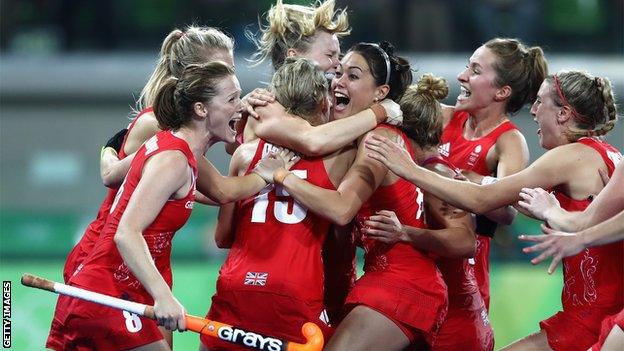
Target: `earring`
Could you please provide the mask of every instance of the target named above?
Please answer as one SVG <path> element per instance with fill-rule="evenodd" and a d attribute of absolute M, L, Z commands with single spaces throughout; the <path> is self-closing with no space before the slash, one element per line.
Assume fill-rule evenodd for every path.
<path fill-rule="evenodd" d="M 374 103 L 376 103 L 380 100 L 378 98 L 374 98 L 373 102 L 374 100 Z"/>

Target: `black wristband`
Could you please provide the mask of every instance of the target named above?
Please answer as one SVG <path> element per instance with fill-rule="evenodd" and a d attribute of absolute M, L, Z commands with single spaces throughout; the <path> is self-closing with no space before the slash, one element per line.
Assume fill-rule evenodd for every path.
<path fill-rule="evenodd" d="M 125 128 L 118 132 L 108 140 L 104 147 L 106 148 L 109 147 L 113 148 L 115 151 L 120 152 L 123 142 L 128 131 L 128 130 L 129 129 Z"/>

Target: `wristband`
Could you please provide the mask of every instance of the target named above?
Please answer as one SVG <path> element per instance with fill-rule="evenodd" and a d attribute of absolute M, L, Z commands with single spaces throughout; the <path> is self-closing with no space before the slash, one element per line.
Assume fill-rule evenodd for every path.
<path fill-rule="evenodd" d="M 286 170 L 282 168 L 281 168 L 276 171 L 275 171 L 273 175 L 273 179 L 275 184 L 283 184 L 283 183 L 285 179 L 291 172 Z"/>
<path fill-rule="evenodd" d="M 386 111 L 384 107 L 380 104 L 378 103 L 374 103 L 370 108 L 374 114 L 376 119 L 378 123 L 382 123 L 387 117 Z"/>
<path fill-rule="evenodd" d="M 108 147 L 104 146 L 101 150 L 100 158 L 101 160 L 103 156 L 107 149 L 110 149 L 118 159 L 118 154 L 116 150 L 113 147 L 109 146 Z"/>
<path fill-rule="evenodd" d="M 495 177 L 487 176 L 485 176 L 481 181 L 480 185 L 485 185 L 492 184 L 498 181 L 499 179 Z"/>

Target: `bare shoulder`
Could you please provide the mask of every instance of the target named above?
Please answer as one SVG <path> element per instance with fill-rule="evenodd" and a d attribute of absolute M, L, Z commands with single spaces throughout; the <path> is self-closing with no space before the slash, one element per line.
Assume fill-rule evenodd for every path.
<path fill-rule="evenodd" d="M 129 132 L 124 147 L 124 151 L 126 154 L 130 154 L 138 150 L 138 149 L 143 143 L 161 130 L 157 120 L 153 112 L 148 112 L 136 118 L 138 118 Z"/>
<path fill-rule="evenodd" d="M 447 126 L 450 122 L 455 112 L 455 110 L 454 106 L 447 105 L 443 104 L 441 104 L 442 108 L 442 116 L 443 128 Z"/>
<path fill-rule="evenodd" d="M 251 163 L 253 159 L 259 144 L 259 138 L 254 140 L 241 144 L 236 150 L 232 156 L 230 167 L 231 174 L 233 170 L 237 174 L 244 173 Z"/>
<path fill-rule="evenodd" d="M 496 141 L 496 147 L 502 150 L 508 149 L 521 148 L 526 148 L 527 144 L 526 140 L 523 134 L 517 129 L 513 129 L 506 132 L 500 135 Z"/>

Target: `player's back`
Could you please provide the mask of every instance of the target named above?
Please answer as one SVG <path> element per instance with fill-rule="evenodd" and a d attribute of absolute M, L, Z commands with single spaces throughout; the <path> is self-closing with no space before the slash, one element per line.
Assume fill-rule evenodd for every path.
<path fill-rule="evenodd" d="M 235 238 L 228 256 L 221 269 L 219 279 L 222 283 L 227 281 L 229 289 L 248 290 L 258 290 L 315 300 L 322 299 L 323 283 L 323 269 L 321 255 L 321 249 L 330 225 L 329 221 L 310 211 L 292 198 L 282 187 L 270 184 L 255 196 L 238 202 L 235 211 Z M 325 158 L 303 158 L 290 169 L 293 174 L 319 187 L 335 190 L 335 186 L 330 178 Z M 247 170 L 248 174 L 262 157 L 273 150 L 273 145 L 260 140 L 253 158 Z"/>

